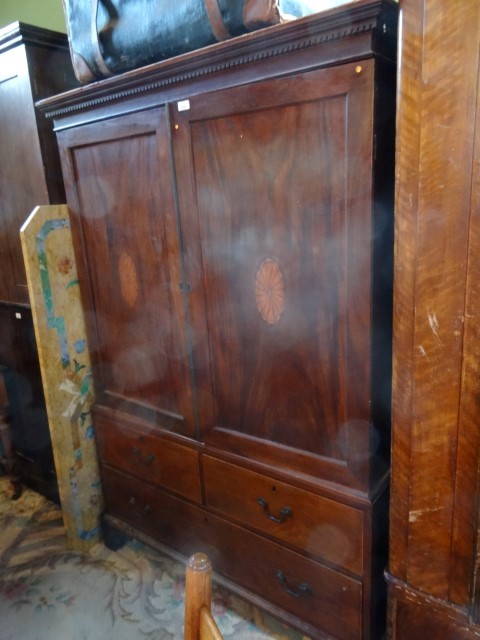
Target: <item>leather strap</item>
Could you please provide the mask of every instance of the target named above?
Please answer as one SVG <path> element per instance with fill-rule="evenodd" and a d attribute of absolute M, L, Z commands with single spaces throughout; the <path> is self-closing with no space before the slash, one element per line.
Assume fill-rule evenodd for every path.
<path fill-rule="evenodd" d="M 99 39 L 97 25 L 97 21 L 99 0 L 91 0 L 91 6 L 90 27 L 91 31 L 90 36 L 90 41 L 92 48 L 92 53 L 94 62 L 98 70 L 105 76 L 112 76 L 113 74 L 107 65 L 101 52 Z"/>
<path fill-rule="evenodd" d="M 205 6 L 210 22 L 211 27 L 214 35 L 217 40 L 220 41 L 226 40 L 232 37 L 225 25 L 221 11 L 217 0 L 205 0 Z"/>
<path fill-rule="evenodd" d="M 245 27 L 250 30 L 254 30 L 282 22 L 282 15 L 277 0 L 265 0 L 261 1 L 257 0 L 245 0 L 243 10 L 243 22 Z"/>

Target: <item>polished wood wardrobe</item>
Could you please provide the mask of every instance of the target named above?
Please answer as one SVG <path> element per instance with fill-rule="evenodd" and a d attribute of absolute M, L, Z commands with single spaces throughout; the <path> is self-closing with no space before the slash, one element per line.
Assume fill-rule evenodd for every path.
<path fill-rule="evenodd" d="M 94 413 L 106 504 L 105 523 L 186 556 L 197 550 L 207 551 L 217 574 L 236 591 L 313 638 L 380 639 L 384 629 L 390 430 L 396 4 L 387 0 L 364 0 L 270 28 L 77 89 L 43 102 L 41 107 L 53 120 L 59 144 L 93 360 L 97 398 Z"/>
<path fill-rule="evenodd" d="M 20 480 L 50 497 L 58 499 L 58 491 L 47 417 L 20 238 L 20 228 L 36 205 L 64 202 L 65 198 L 58 149 L 51 125 L 35 105 L 35 101 L 77 86 L 70 57 L 67 37 L 63 34 L 17 22 L 0 29 L 0 344 L 0 367 L 5 378 L 8 406 L 7 411 L 16 463 L 11 459 L 6 462 L 19 492 Z"/>

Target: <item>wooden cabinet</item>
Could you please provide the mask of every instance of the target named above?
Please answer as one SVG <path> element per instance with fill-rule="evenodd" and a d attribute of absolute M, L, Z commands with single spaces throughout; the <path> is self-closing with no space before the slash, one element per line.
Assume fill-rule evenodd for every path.
<path fill-rule="evenodd" d="M 396 4 L 363 0 L 352 5 L 274 27 L 43 101 L 40 107 L 55 119 L 93 356 L 97 400 L 95 410 L 108 522 L 188 554 L 200 548 L 208 552 L 218 573 L 240 592 L 313 638 L 368 639 L 382 636 L 388 476 L 390 386 Z"/>
<path fill-rule="evenodd" d="M 0 30 L 0 124 L 2 132 L 0 190 L 2 194 L 1 215 L 0 252 L 2 267 L 0 274 L 0 301 L 18 304 L 29 304 L 25 270 L 19 237 L 19 228 L 36 205 L 62 202 L 64 191 L 56 143 L 51 124 L 35 107 L 35 101 L 73 87 L 75 83 L 68 51 L 68 43 L 65 35 L 21 23 L 15 23 Z"/>
<path fill-rule="evenodd" d="M 0 158 L 0 261 L 0 363 L 8 367 L 5 374 L 7 386 L 15 448 L 21 459 L 24 479 L 43 491 L 56 492 L 56 487 L 52 453 L 29 302 L 27 283 L 20 240 L 20 227 L 36 205 L 62 202 L 65 198 L 57 145 L 51 124 L 35 107 L 35 100 L 57 93 L 75 85 L 66 36 L 20 23 L 15 23 L 0 30 L 0 123 L 1 135 Z"/>
<path fill-rule="evenodd" d="M 389 574 L 390 637 L 398 640 L 432 638 L 459 640 L 475 638 L 480 635 L 479 598 L 479 459 L 480 453 L 479 402 L 480 324 L 479 320 L 480 226 L 480 94 L 479 90 L 480 4 L 475 0 L 448 4 L 439 0 L 403 0 L 397 147 L 394 368 L 391 523 Z"/>

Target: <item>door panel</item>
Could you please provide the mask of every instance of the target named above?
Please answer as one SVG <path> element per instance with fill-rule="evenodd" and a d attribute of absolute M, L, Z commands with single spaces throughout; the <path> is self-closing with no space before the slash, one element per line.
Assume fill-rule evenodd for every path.
<path fill-rule="evenodd" d="M 359 75 L 353 65 L 223 91 L 191 100 L 190 109 L 173 115 L 178 128 L 175 139 L 180 191 L 193 189 L 198 209 L 182 208 L 182 230 L 191 248 L 198 234 L 199 248 L 186 258 L 192 287 L 192 317 L 202 320 L 197 308 L 204 307 L 206 318 L 202 334 L 197 322 L 196 366 L 200 372 L 206 369 L 202 358 L 211 363 L 209 374 L 197 378 L 208 390 L 201 394 L 200 424 L 205 441 L 268 460 L 273 448 L 287 466 L 304 465 L 297 452 L 307 452 L 313 469 L 320 459 L 336 467 L 339 473 L 363 474 L 369 445 L 371 221 L 371 143 L 372 69 L 368 64 Z"/>
<path fill-rule="evenodd" d="M 75 192 L 71 201 L 76 202 L 75 221 L 80 226 L 83 239 L 82 251 L 88 270 L 91 288 L 88 312 L 94 340 L 97 385 L 102 396 L 100 401 L 154 420 L 156 415 L 161 426 L 192 436 L 194 430 L 187 348 L 185 343 L 184 308 L 180 286 L 181 277 L 176 218 L 172 192 L 172 176 L 169 164 L 167 123 L 164 109 L 158 109 L 86 127 L 59 137 L 67 149 L 74 179 L 68 183 Z"/>

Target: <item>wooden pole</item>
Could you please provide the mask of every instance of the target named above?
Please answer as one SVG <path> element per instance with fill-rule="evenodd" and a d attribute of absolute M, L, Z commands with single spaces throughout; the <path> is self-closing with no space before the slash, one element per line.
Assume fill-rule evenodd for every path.
<path fill-rule="evenodd" d="M 212 570 L 211 564 L 206 554 L 202 553 L 195 553 L 189 559 L 186 570 L 185 607 L 185 623 L 184 640 L 198 640 L 200 637 L 200 612 L 203 606 L 206 606 L 210 611 Z"/>
<path fill-rule="evenodd" d="M 221 640 L 222 637 L 211 615 L 211 597 L 212 569 L 211 564 L 206 554 L 202 553 L 195 553 L 190 558 L 187 564 L 186 573 L 185 604 L 185 621 L 184 640 L 198 640 L 201 638 L 216 640 Z"/>

